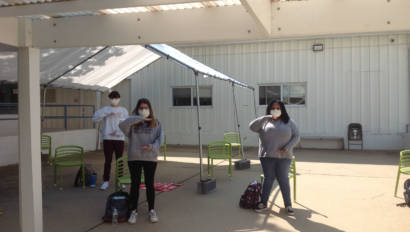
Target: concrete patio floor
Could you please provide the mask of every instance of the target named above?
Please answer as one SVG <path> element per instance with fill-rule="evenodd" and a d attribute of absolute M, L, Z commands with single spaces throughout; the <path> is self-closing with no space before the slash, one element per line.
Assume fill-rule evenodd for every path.
<path fill-rule="evenodd" d="M 283 203 L 281 195 L 277 187 L 273 190 L 269 205 L 270 210 L 265 213 L 258 214 L 250 210 L 244 210 L 238 207 L 238 201 L 248 183 L 259 178 L 261 170 L 256 154 L 256 150 L 251 150 L 247 153 L 252 162 L 251 169 L 238 171 L 234 169 L 233 176 L 229 178 L 227 172 L 227 161 L 219 163 L 215 169 L 215 177 L 217 181 L 217 190 L 207 195 L 196 194 L 196 185 L 199 179 L 199 167 L 195 149 L 180 147 L 170 147 L 166 163 L 161 157 L 157 171 L 156 181 L 169 181 L 185 184 L 180 189 L 165 193 L 157 193 L 156 208 L 160 219 L 160 223 L 152 224 L 148 221 L 145 191 L 141 191 L 141 197 L 137 224 L 131 225 L 125 223 L 115 226 L 101 222 L 107 196 L 114 191 L 112 183 L 108 191 L 88 188 L 84 189 L 72 187 L 77 168 L 65 168 L 63 172 L 63 188 L 62 192 L 52 185 L 52 170 L 50 166 L 45 167 L 44 184 L 44 227 L 46 232 L 98 232 L 119 231 L 123 232 L 134 231 L 217 231 L 301 231 L 306 232 L 371 231 L 408 231 L 410 227 L 410 208 L 401 206 L 404 201 L 402 192 L 404 180 L 410 177 L 402 176 L 399 186 L 398 198 L 393 197 L 395 180 L 397 172 L 398 152 L 353 152 L 326 150 L 296 150 L 297 182 L 297 200 L 294 204 L 296 217 L 289 217 L 281 210 Z M 0 218 L 1 231 L 19 231 L 18 207 L 18 171 L 17 166 L 0 167 L 0 210 L 4 211 Z M 98 171 L 98 181 L 101 182 L 103 156 L 101 152 L 88 152 L 85 161 Z"/>

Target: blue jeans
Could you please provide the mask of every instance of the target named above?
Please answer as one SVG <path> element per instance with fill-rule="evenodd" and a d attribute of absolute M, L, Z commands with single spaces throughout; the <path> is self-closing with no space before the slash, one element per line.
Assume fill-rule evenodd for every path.
<path fill-rule="evenodd" d="M 292 205 L 291 201 L 289 180 L 288 176 L 289 168 L 291 163 L 291 159 L 286 159 L 272 158 L 266 157 L 264 158 L 260 158 L 261 163 L 263 171 L 264 177 L 262 188 L 262 194 L 261 201 L 266 207 L 273 186 L 274 180 L 277 179 L 279 183 L 280 188 L 284 202 L 285 208 Z"/>

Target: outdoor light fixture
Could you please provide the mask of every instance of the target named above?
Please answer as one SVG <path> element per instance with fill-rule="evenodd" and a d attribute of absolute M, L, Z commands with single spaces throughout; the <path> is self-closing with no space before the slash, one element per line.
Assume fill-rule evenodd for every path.
<path fill-rule="evenodd" d="M 321 42 L 320 44 L 313 44 L 312 47 L 312 51 L 316 52 L 323 51 L 324 50 L 324 46 Z"/>

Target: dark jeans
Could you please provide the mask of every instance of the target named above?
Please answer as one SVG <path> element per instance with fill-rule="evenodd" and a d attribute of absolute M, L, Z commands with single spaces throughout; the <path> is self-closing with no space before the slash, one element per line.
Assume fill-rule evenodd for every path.
<path fill-rule="evenodd" d="M 118 140 L 104 140 L 103 142 L 103 146 L 105 158 L 104 172 L 103 179 L 105 181 L 109 181 L 110 177 L 113 152 L 115 152 L 116 159 L 120 158 L 123 154 L 124 150 L 124 141 Z"/>
<path fill-rule="evenodd" d="M 261 200 L 263 204 L 267 206 L 267 202 L 269 198 L 272 188 L 275 179 L 277 179 L 279 183 L 280 188 L 284 202 L 285 207 L 291 206 L 290 188 L 288 175 L 289 169 L 291 163 L 291 159 L 287 159 L 271 158 L 265 157 L 267 158 L 260 158 L 261 163 L 264 175 L 262 190 L 262 195 Z"/>
<path fill-rule="evenodd" d="M 128 161 L 128 164 L 131 177 L 131 182 L 130 205 L 130 210 L 137 210 L 138 206 L 139 192 L 139 187 L 141 183 L 141 174 L 143 168 L 145 181 L 146 189 L 146 194 L 148 202 L 149 210 L 154 209 L 155 199 L 154 178 L 157 165 L 157 162 L 147 161 Z"/>

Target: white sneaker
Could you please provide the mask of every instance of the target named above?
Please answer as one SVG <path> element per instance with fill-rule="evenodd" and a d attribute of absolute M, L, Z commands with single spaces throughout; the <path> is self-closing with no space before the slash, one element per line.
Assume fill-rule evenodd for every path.
<path fill-rule="evenodd" d="M 107 181 L 106 181 L 101 185 L 100 189 L 102 190 L 106 190 L 109 186 L 109 182 Z"/>
<path fill-rule="evenodd" d="M 149 213 L 149 217 L 151 222 L 154 223 L 158 222 L 159 220 L 159 219 L 154 209 L 152 209 Z"/>
<path fill-rule="evenodd" d="M 131 213 L 130 218 L 129 216 L 128 222 L 131 224 L 135 224 L 137 219 L 137 216 L 138 214 L 136 210 L 133 210 Z"/>

